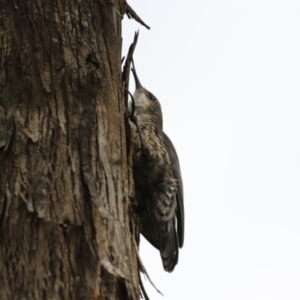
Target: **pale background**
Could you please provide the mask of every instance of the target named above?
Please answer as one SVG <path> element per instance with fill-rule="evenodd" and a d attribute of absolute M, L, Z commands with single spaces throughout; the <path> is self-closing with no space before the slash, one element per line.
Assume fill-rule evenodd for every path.
<path fill-rule="evenodd" d="M 184 184 L 186 226 L 184 247 L 180 252 L 180 261 L 172 274 L 164 272 L 158 251 L 143 240 L 141 244 L 141 256 L 152 279 L 165 296 L 160 296 L 150 285 L 145 284 L 151 299 L 171 300 L 176 299 L 226 299 L 230 300 L 265 299 L 300 300 L 300 58 L 300 1 L 289 1 L 145 0 L 127 0 L 152 30 L 147 30 L 137 23 L 124 17 L 123 28 L 123 54 L 127 53 L 128 46 L 132 42 L 135 30 L 141 30 L 134 57 L 137 70 L 141 83 L 159 99 L 163 109 L 165 131 L 171 138 L 179 154 Z M 131 81 L 131 92 L 135 88 Z"/>

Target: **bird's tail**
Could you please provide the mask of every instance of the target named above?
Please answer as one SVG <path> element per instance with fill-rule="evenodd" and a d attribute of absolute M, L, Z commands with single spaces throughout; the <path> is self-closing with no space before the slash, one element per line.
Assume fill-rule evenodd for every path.
<path fill-rule="evenodd" d="M 161 238 L 160 243 L 160 253 L 163 264 L 165 271 L 172 272 L 177 264 L 178 262 L 178 239 L 175 228 L 175 221 L 173 218 L 171 225 L 171 227 L 169 231 L 166 235 Z"/>

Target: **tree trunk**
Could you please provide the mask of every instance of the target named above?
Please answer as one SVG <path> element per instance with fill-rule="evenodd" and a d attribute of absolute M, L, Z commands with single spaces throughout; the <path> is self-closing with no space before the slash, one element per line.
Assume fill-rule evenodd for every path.
<path fill-rule="evenodd" d="M 0 193 L 0 299 L 139 299 L 139 284 L 137 250 L 136 246 L 138 234 L 137 222 L 132 208 L 133 188 L 131 165 L 126 136 L 126 118 L 121 73 L 121 21 L 125 8 L 125 0 L 91 0 L 87 1 L 73 0 L 0 0 Z"/>

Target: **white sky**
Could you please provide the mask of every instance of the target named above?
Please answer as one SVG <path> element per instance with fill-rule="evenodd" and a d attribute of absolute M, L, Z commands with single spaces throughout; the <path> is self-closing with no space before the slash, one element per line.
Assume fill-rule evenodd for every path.
<path fill-rule="evenodd" d="M 150 32 L 134 21 L 123 18 L 124 55 L 132 41 L 135 30 L 141 30 L 135 54 L 135 63 L 141 82 L 161 101 L 164 117 L 164 130 L 171 137 L 179 155 L 184 184 L 186 221 L 184 247 L 180 252 L 179 263 L 172 274 L 164 272 L 158 251 L 143 240 L 141 246 L 141 256 L 152 279 L 165 296 L 160 296 L 150 285 L 146 285 L 151 300 L 198 299 L 256 300 L 261 299 L 300 300 L 300 100 L 300 1 L 286 1 L 148 0 L 129 0 L 130 5 L 151 28 Z M 134 91 L 133 79 L 130 87 Z"/>

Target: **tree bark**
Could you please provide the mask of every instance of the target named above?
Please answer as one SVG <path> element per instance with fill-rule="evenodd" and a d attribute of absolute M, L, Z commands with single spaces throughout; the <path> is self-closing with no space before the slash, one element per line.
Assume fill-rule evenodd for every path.
<path fill-rule="evenodd" d="M 121 20 L 126 8 L 125 0 L 88 0 L 0 0 L 0 203 L 0 299 L 140 299 L 137 251 L 138 228 L 137 219 L 132 208 L 133 188 L 131 162 L 126 131 L 127 118 L 125 110 L 121 70 Z"/>

